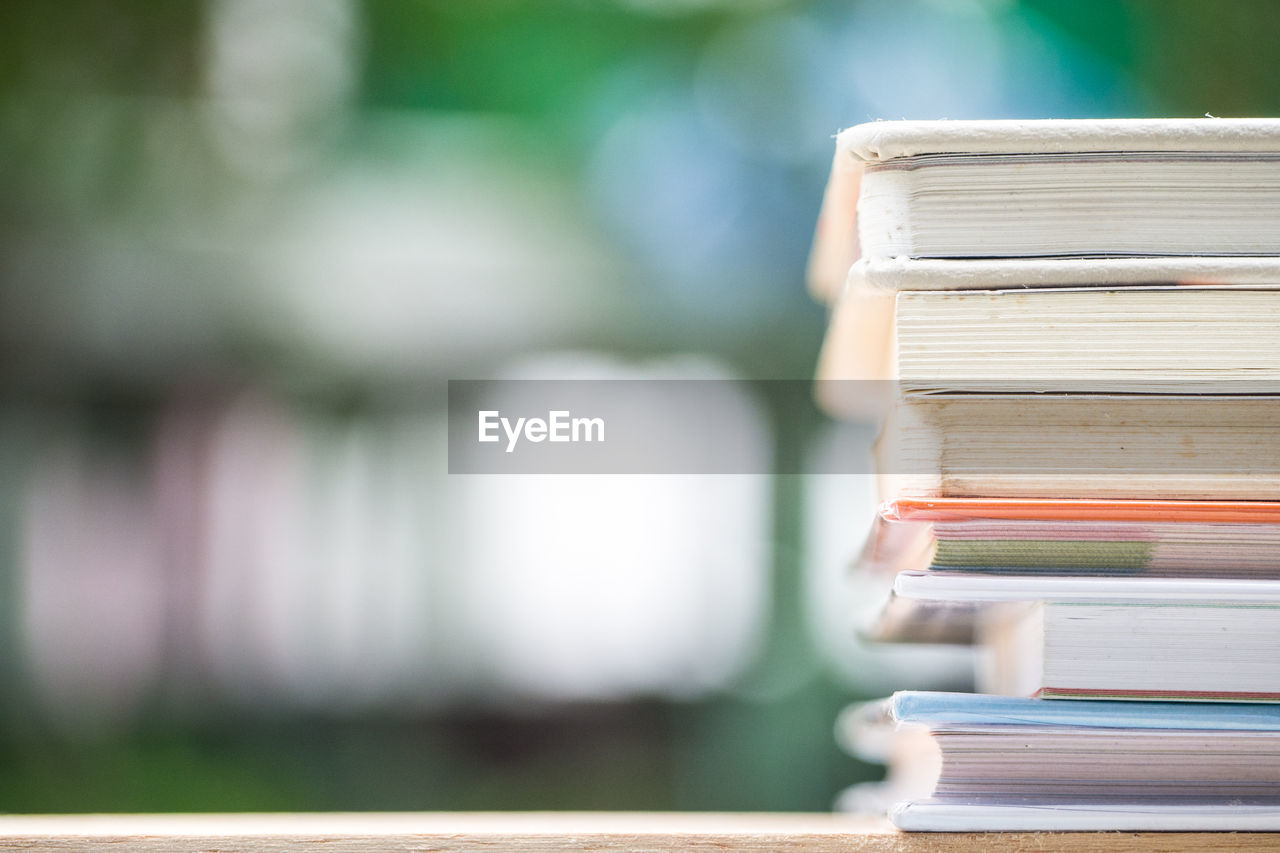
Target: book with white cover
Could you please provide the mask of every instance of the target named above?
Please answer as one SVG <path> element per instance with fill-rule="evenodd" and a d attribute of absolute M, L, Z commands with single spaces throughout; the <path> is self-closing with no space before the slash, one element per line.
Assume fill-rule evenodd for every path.
<path fill-rule="evenodd" d="M 1149 392 L 1191 388 L 1220 391 L 1237 390 L 1237 394 L 1046 394 L 1024 393 L 901 394 L 890 410 L 874 453 L 883 497 L 1098 498 L 1280 500 L 1280 396 L 1244 393 L 1267 382 L 1152 382 L 1142 386 Z M 1027 391 L 1040 384 L 992 381 L 991 387 Z M 1126 379 L 1081 383 L 1079 387 L 1101 389 L 1126 385 Z M 857 383 L 854 387 L 872 386 L 897 394 L 895 383 Z"/>
<path fill-rule="evenodd" d="M 984 650 L 980 686 L 984 692 L 1055 699 L 1265 702 L 1280 702 L 1280 658 L 1275 655 L 1275 638 L 1280 635 L 1280 602 L 1265 604 L 1203 602 L 1038 602 L 984 625 L 979 639 Z"/>
<path fill-rule="evenodd" d="M 1019 294 L 1049 294 L 1040 301 L 1041 329 L 1052 333 L 1053 327 L 1046 311 L 1062 307 L 1078 316 L 1092 312 L 1105 318 L 1107 306 L 1130 302 L 1138 292 L 1157 292 L 1143 303 L 1165 312 L 1165 322 L 1189 325 L 1196 306 L 1221 300 L 1237 300 L 1242 292 L 1274 293 L 1280 289 L 1280 258 L 1146 258 L 1140 259 L 998 260 L 962 261 L 891 259 L 881 262 L 857 261 L 850 270 L 847 285 L 834 297 L 817 373 L 820 380 L 887 380 L 900 376 L 902 321 L 955 306 L 976 306 L 1005 294 L 1011 297 L 999 304 L 1008 307 Z M 1142 345 L 1141 329 L 1130 326 L 1116 342 L 1136 349 Z M 1251 299 L 1266 301 L 1268 296 L 1246 296 L 1239 305 Z M 1030 321 L 1030 315 L 1009 320 Z M 827 407 L 841 413 L 839 404 Z"/>
<path fill-rule="evenodd" d="M 1280 830 L 1280 706 L 1251 704 L 1064 702 L 967 694 L 902 692 L 884 701 L 865 705 L 841 716 L 841 728 L 890 728 L 908 738 L 927 736 L 934 744 L 936 759 L 919 759 L 928 773 L 903 776 L 917 788 L 897 792 L 906 799 L 891 809 L 890 818 L 902 829 L 932 831 L 1037 830 Z M 842 741 L 858 740 L 857 733 L 843 733 Z"/>
<path fill-rule="evenodd" d="M 1161 119 L 872 122 L 841 132 L 810 258 L 809 278 L 815 295 L 833 302 L 855 260 L 867 267 L 860 273 L 880 286 L 892 286 L 894 276 L 916 276 L 909 269 L 876 268 L 881 261 L 929 258 L 956 262 L 953 281 L 981 279 L 992 258 L 1044 258 L 1056 261 L 1019 274 L 1023 284 L 1090 284 L 1095 277 L 1079 259 L 1171 256 L 1263 256 L 1280 254 L 1280 236 L 1264 214 L 1280 201 L 1280 119 Z M 1139 265 L 1130 271 L 1112 271 L 1104 265 L 1093 265 L 1101 283 L 1180 281 L 1256 283 L 1259 270 L 1211 263 L 1192 274 Z"/>
<path fill-rule="evenodd" d="M 988 574 L 969 572 L 902 571 L 894 575 L 877 622 L 866 630 L 868 638 L 876 641 L 975 643 L 981 625 L 1037 602 L 1085 604 L 1172 604 L 1222 606 L 1280 607 L 1280 579 L 1161 577 L 1133 575 L 1097 576 Z"/>
<path fill-rule="evenodd" d="M 1094 698 L 1193 701 L 1280 702 L 1280 660 L 1274 655 L 1274 639 L 1280 632 L 1280 581 L 1200 578 L 1029 576 L 934 572 L 902 572 L 894 577 L 892 594 L 868 633 L 873 640 L 892 641 L 975 643 L 985 650 L 978 683 L 985 692 L 1067 699 Z"/>
<path fill-rule="evenodd" d="M 871 383 L 898 379 L 897 290 L 916 291 L 905 298 L 914 303 L 930 291 L 988 291 L 993 294 L 1026 292 L 1048 287 L 1107 291 L 1159 287 L 1176 293 L 1179 286 L 1204 292 L 1209 289 L 1274 291 L 1280 288 L 1280 259 L 1238 265 L 1237 275 L 1210 274 L 1200 259 L 1177 259 L 1156 270 L 1144 260 L 1142 268 L 1127 265 L 1124 260 L 1061 263 L 1057 268 L 1045 269 L 1047 261 L 1029 265 L 1010 260 L 984 261 L 975 275 L 964 272 L 966 262 L 920 261 L 888 262 L 886 275 L 876 277 L 878 286 L 869 286 L 871 274 L 863 261 L 855 264 L 847 287 L 834 302 L 817 366 L 817 396 L 824 409 L 835 415 L 857 420 L 878 420 L 893 397 L 888 388 L 875 389 Z"/>
<path fill-rule="evenodd" d="M 1183 255 L 1258 256 L 1280 253 L 1280 233 L 1272 224 L 1280 207 L 1280 137 L 1272 126 L 1267 152 L 1117 150 L 1112 152 L 954 153 L 897 157 L 868 164 L 862 178 L 859 201 L 858 236 L 864 258 L 1065 258 Z"/>
<path fill-rule="evenodd" d="M 1109 289 L 1083 288 L 946 292 L 903 291 L 897 295 L 895 313 L 897 375 L 904 391 L 1009 391 L 1009 383 L 1024 383 L 1028 391 L 1049 392 L 1192 393 L 1211 392 L 1208 382 L 1248 382 L 1239 393 L 1275 393 L 1280 390 L 1280 289 L 1223 289 L 1175 288 Z"/>

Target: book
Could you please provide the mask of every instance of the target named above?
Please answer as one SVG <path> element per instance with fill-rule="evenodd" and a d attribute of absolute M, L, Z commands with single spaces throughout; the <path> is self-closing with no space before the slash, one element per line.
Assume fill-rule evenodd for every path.
<path fill-rule="evenodd" d="M 859 183 L 857 236 L 862 257 L 953 258 L 1280 255 L 1280 234 L 1271 223 L 1280 207 L 1280 121 L 1268 120 L 1160 120 L 997 122 L 878 122 L 853 127 L 839 135 L 836 150 L 865 164 Z"/>
<path fill-rule="evenodd" d="M 897 327 L 898 293 L 910 293 L 906 300 L 930 299 L 925 293 L 984 291 L 995 293 L 1019 293 L 1033 290 L 1126 291 L 1134 289 L 1164 289 L 1176 307 L 1180 290 L 1274 290 L 1280 287 L 1280 258 L 1251 258 L 1176 257 L 1172 258 L 939 260 L 894 258 L 857 260 L 831 295 L 830 323 L 819 356 L 817 378 L 831 387 L 839 382 L 898 379 Z M 869 410 L 858 398 L 841 401 L 832 389 L 819 388 L 822 403 L 834 414 L 861 417 Z M 1090 301 L 1087 297 L 1074 297 L 1078 304 Z"/>
<path fill-rule="evenodd" d="M 1079 701 L 1069 702 L 964 694 L 902 692 L 882 701 L 859 706 L 841 716 L 839 728 L 889 728 L 900 736 L 931 741 L 937 758 L 920 764 L 930 772 L 902 777 L 916 788 L 896 791 L 904 799 L 891 809 L 890 818 L 901 828 L 911 830 L 1095 829 L 1100 830 L 1181 829 L 1277 829 L 1280 821 L 1280 705 Z M 842 741 L 867 739 L 856 733 L 845 733 Z"/>
<path fill-rule="evenodd" d="M 900 571 L 886 584 L 882 605 L 872 623 L 861 630 L 867 639 L 883 642 L 905 642 L 971 644 L 981 642 L 986 627 L 1006 620 L 1037 603 L 1148 605 L 1155 604 L 1265 608 L 1280 605 L 1280 580 L 1266 579 L 1193 577 L 1157 577 L 1134 575 L 1059 575 L 962 572 Z"/>
<path fill-rule="evenodd" d="M 1274 638 L 1280 630 L 1280 582 L 1203 579 L 1021 576 L 903 572 L 895 577 L 890 598 L 865 634 L 878 641 L 975 644 L 982 649 L 977 683 L 982 692 L 1064 699 L 1097 698 L 1223 701 L 1280 701 L 1280 663 L 1274 656 Z"/>
<path fill-rule="evenodd" d="M 987 620 L 978 636 L 987 662 L 981 683 L 984 692 L 1058 699 L 1087 699 L 1195 701 L 1280 701 L 1280 659 L 1275 654 L 1275 637 L 1280 634 L 1280 599 L 1269 603 L 1180 602 L 1155 599 L 1150 601 L 1038 602 Z"/>
<path fill-rule="evenodd" d="M 1242 393 L 1280 392 L 1280 290 L 1176 288 L 1107 289 L 1091 288 L 940 292 L 907 290 L 897 295 L 895 310 L 897 376 L 905 392 L 962 391 L 1009 391 L 1013 383 L 1023 383 L 1017 390 L 1040 392 L 1182 393 L 1213 392 L 1213 383 L 1248 383 Z"/>
<path fill-rule="evenodd" d="M 1101 500 L 1097 499 L 902 498 L 882 504 L 860 563 L 861 571 L 892 574 L 902 571 L 940 571 L 1024 574 L 1116 574 L 1127 575 L 1280 578 L 1280 501 Z"/>
<path fill-rule="evenodd" d="M 1280 500 L 1280 396 L 1236 394 L 1086 394 L 972 393 L 968 394 L 899 394 L 885 420 L 874 451 L 882 498 L 927 497 L 1076 498 L 1218 500 Z M 1252 382 L 1214 385 L 1215 390 L 1253 387 Z M 1005 388 L 1024 388 L 1027 383 L 1009 383 Z"/>
<path fill-rule="evenodd" d="M 872 122 L 840 132 L 807 269 L 811 292 L 823 301 L 834 302 L 850 279 L 898 289 L 969 286 L 958 282 L 985 280 L 989 274 L 1015 283 L 1067 284 L 1172 282 L 1183 279 L 1182 271 L 1160 271 L 1160 258 L 1173 251 L 1167 240 L 1191 226 L 1190 243 L 1207 244 L 1206 234 L 1192 220 L 1215 229 L 1219 211 L 1205 204 L 1225 191 L 1222 185 L 1177 184 L 1176 173 L 1200 157 L 1219 158 L 1210 168 L 1229 174 L 1228 184 L 1259 166 L 1265 172 L 1280 147 L 1280 121 L 1273 119 L 1202 119 Z M 911 215 L 917 207 L 909 196 L 893 203 L 895 192 L 955 174 L 947 165 L 979 170 L 983 178 L 969 187 L 969 197 L 1004 199 L 988 213 L 1008 219 L 1012 212 L 1034 205 L 1041 221 L 1025 222 L 1026 227 L 1044 229 L 1044 218 L 1075 217 L 1087 229 L 1101 230 L 1093 209 L 1064 208 L 1065 192 L 1103 193 L 1113 205 L 1131 200 L 1097 241 L 1082 244 L 1079 258 L 1064 257 L 1061 243 L 1051 250 L 1056 256 L 1022 269 L 1016 247 L 1006 246 L 995 266 L 970 243 L 954 247 L 963 257 L 925 258 L 900 248 L 888 255 L 877 235 L 886 234 L 888 244 L 916 241 Z M 1216 242 L 1192 253 L 1190 281 L 1256 283 L 1258 272 L 1247 259 L 1242 265 Z M 1113 257 L 1090 265 L 1120 233 L 1131 242 L 1145 230 L 1159 246 L 1153 258 Z M 1134 182 L 1132 174 L 1148 153 L 1167 158 L 1180 154 L 1191 155 L 1169 172 L 1170 181 Z M 1093 173 L 1093 182 L 1041 186 L 1037 195 L 1024 184 L 1051 170 Z M 941 223 L 972 229 L 974 218 L 959 221 L 944 192 L 925 198 L 925 219 L 942 207 Z M 1015 221 L 978 237 L 979 244 L 1009 241 L 1025 223 Z M 1260 243 L 1273 243 L 1277 235 L 1255 214 L 1245 231 L 1265 231 Z M 1028 179 L 1018 177 L 1020 158 L 1043 161 Z M 1163 210 L 1141 202 L 1148 192 L 1164 195 Z M 1070 227 L 1045 234 L 1050 243 L 1073 237 Z M 1152 228 L 1161 217 L 1182 221 L 1173 230 Z M 866 246 L 860 245 L 859 231 L 870 231 Z M 864 192 L 881 200 L 860 204 Z M 1110 177 L 1117 169 L 1126 177 L 1118 182 Z M 1187 196 L 1170 205 L 1170 194 Z M 1073 236 L 1077 244 L 1084 243 L 1078 228 Z"/>
<path fill-rule="evenodd" d="M 834 308 L 819 362 L 817 398 L 831 413 L 855 417 L 882 412 L 900 395 L 953 392 L 1032 393 L 1245 394 L 1280 393 L 1280 284 L 1268 287 L 1220 286 L 1030 287 L 989 290 L 914 290 L 891 293 L 882 313 L 883 294 L 849 291 Z"/>

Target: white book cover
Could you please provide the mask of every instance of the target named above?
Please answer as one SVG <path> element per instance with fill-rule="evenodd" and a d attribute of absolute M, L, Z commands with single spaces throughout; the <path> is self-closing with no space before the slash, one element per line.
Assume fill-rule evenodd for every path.
<path fill-rule="evenodd" d="M 1097 258 L 1089 255 L 1150 255 L 1152 251 L 1105 251 L 1105 246 L 1085 250 L 1080 257 L 1035 258 L 1006 269 L 984 257 L 937 261 L 915 268 L 923 259 L 895 257 L 858 241 L 858 216 L 877 216 L 876 203 L 862 204 L 861 196 L 875 192 L 863 182 L 868 168 L 912 162 L 912 158 L 1008 155 L 1029 155 L 1050 160 L 1072 154 L 1098 159 L 1133 153 L 1161 156 L 1186 155 L 1188 160 L 1217 154 L 1243 161 L 1263 161 L 1280 150 L 1280 119 L 1150 119 L 983 121 L 880 121 L 855 126 L 838 134 L 831 173 L 819 216 L 809 267 L 810 289 L 817 298 L 833 303 L 849 285 L 912 290 L 921 285 L 939 288 L 1144 283 L 1274 283 L 1271 265 L 1200 259 L 1193 256 L 1235 254 L 1211 243 L 1212 251 L 1176 252 L 1193 258 L 1130 258 L 1132 263 L 1110 266 L 1115 257 Z M 1018 205 L 1035 207 L 1033 198 L 1020 199 L 1006 191 L 998 206 L 1013 209 L 1016 223 L 1025 218 Z M 1120 222 L 1133 222 L 1162 209 L 1129 207 Z M 1192 217 L 1191 240 L 1206 230 Z M 1169 235 L 1167 222 L 1153 229 L 1157 236 Z M 1115 231 L 1108 224 L 1097 233 L 1105 238 Z M 1120 163 L 1121 175 L 1132 171 L 1133 163 Z M 1258 189 L 1259 181 L 1246 178 L 1246 189 Z M 1258 207 L 1256 198 L 1248 206 L 1256 220 Z M 1199 186 L 1191 197 L 1204 194 L 1205 186 Z M 978 230 L 971 236 L 982 240 L 984 231 Z M 1211 188 L 1217 172 L 1206 178 Z M 1164 204 L 1164 215 L 1175 209 Z"/>
<path fill-rule="evenodd" d="M 962 832 L 991 831 L 1128 831 L 1211 832 L 1280 831 L 1280 805 L 1164 804 L 997 804 L 940 802 L 926 799 L 898 803 L 889 812 L 890 819 L 899 829 L 911 831 Z"/>

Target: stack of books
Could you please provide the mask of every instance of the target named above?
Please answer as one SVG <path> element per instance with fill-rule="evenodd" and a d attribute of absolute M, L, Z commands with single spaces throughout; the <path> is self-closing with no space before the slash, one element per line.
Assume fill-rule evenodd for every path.
<path fill-rule="evenodd" d="M 851 750 L 889 762 L 890 817 L 905 830 L 1280 830 L 1280 393 L 1280 119 L 873 123 L 841 133 L 811 261 L 810 282 L 833 309 L 819 369 L 819 400 L 836 414 L 882 421 L 876 456 L 884 503 L 857 570 L 882 579 L 887 599 L 868 635 L 883 641 L 972 644 L 980 648 L 979 694 L 909 692 L 849 710 L 837 729 Z"/>

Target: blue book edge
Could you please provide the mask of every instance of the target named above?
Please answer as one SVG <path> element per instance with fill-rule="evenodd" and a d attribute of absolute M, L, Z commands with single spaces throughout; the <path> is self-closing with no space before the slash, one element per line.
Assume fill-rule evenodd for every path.
<path fill-rule="evenodd" d="M 884 714 L 899 724 L 923 725 L 934 730 L 972 725 L 985 726 L 1025 725 L 1030 726 L 1061 726 L 1094 728 L 1259 731 L 1280 731 L 1280 704 L 1106 701 L 1041 699 L 962 693 L 902 691 L 885 700 Z"/>

